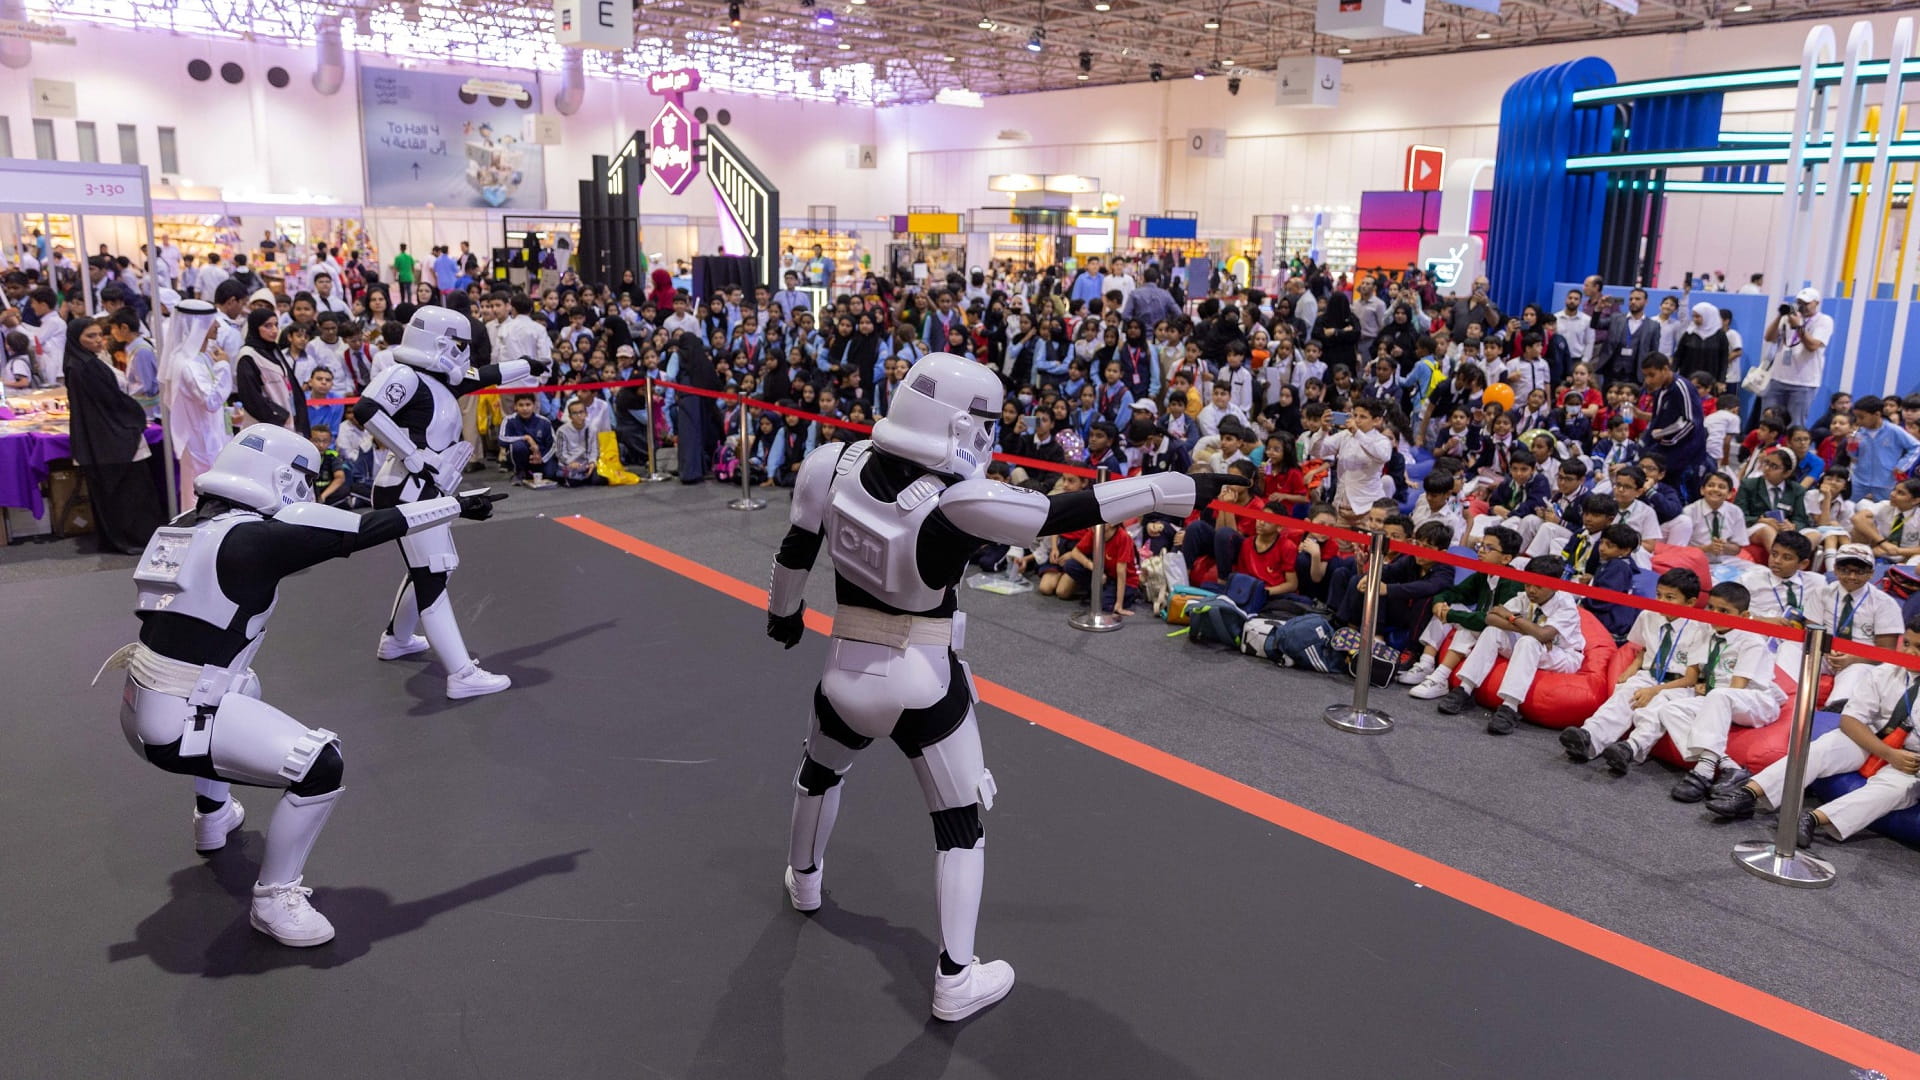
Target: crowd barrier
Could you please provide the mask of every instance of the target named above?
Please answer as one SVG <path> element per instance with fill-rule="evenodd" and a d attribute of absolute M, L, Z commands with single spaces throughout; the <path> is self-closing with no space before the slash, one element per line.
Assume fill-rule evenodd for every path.
<path fill-rule="evenodd" d="M 1393 718 L 1369 701 L 1381 574 L 1391 554 L 1412 555 L 1461 569 L 1731 629 L 1746 630 L 1804 646 L 1793 701 L 1784 804 L 1779 807 L 1779 827 L 1773 840 L 1741 842 L 1732 854 L 1738 865 L 1770 881 L 1801 887 L 1821 887 L 1834 883 L 1834 865 L 1797 848 L 1797 827 L 1804 798 L 1803 784 L 1822 665 L 1834 653 L 1920 670 L 1920 658 L 1874 645 L 1833 638 L 1823 629 L 1776 625 L 1545 576 L 1391 538 L 1384 534 L 1319 524 L 1245 504 L 1216 500 L 1208 508 L 1240 518 L 1272 522 L 1285 531 L 1317 535 L 1368 549 L 1361 633 L 1352 700 L 1327 707 L 1323 719 L 1340 730 L 1361 734 L 1383 734 L 1393 729 Z M 485 388 L 475 394 L 508 395 L 646 387 L 648 417 L 654 416 L 653 395 L 656 387 L 738 406 L 740 432 L 748 431 L 748 410 L 787 416 L 869 434 L 871 426 L 760 400 L 737 392 L 704 389 L 662 379 L 632 379 L 609 382 Z M 1092 585 L 1088 610 L 1069 619 L 1074 628 L 1099 633 L 1119 628 L 1122 620 L 1103 609 L 1105 525 L 1095 529 Z M 996 453 L 993 459 L 1043 472 L 1106 480 L 1107 470 Z M 735 510 L 759 510 L 767 504 L 751 495 L 749 468 L 741 462 L 742 494 L 727 504 Z M 650 471 L 655 454 L 653 423 L 647 424 Z M 357 397 L 314 400 L 312 404 L 353 404 Z M 647 479 L 658 481 L 666 477 L 654 471 Z"/>

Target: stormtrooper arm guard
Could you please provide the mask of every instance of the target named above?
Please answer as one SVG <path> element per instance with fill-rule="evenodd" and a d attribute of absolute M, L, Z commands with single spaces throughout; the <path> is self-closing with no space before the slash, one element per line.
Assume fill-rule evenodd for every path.
<path fill-rule="evenodd" d="M 769 591 L 768 635 L 791 649 L 803 634 L 804 587 L 823 540 L 824 518 L 830 502 L 833 479 L 845 444 L 830 443 L 807 455 L 796 478 L 790 518 L 790 530 L 774 560 Z"/>
<path fill-rule="evenodd" d="M 361 425 L 379 446 L 399 457 L 408 474 L 420 474 L 428 464 L 427 458 L 423 451 L 412 442 L 405 429 L 389 414 L 376 408 L 371 410 L 368 418 L 360 421 Z"/>
<path fill-rule="evenodd" d="M 405 428 L 393 417 L 393 411 L 404 408 L 420 390 L 419 377 L 412 369 L 403 365 L 395 365 L 370 385 L 353 407 L 353 419 L 378 445 L 400 459 L 409 474 L 418 474 L 429 462 L 422 449 L 415 444 Z"/>
<path fill-rule="evenodd" d="M 942 495 L 939 512 L 962 531 L 985 540 L 1032 548 L 1039 537 L 1084 529 L 1101 523 L 1116 524 L 1153 511 L 1183 518 L 1197 506 L 1202 487 L 1208 488 L 1208 499 L 1218 486 L 1201 482 L 1210 478 L 1177 473 L 1160 473 L 1105 482 L 1081 491 L 1048 496 L 987 479 L 968 480 L 952 486 Z"/>

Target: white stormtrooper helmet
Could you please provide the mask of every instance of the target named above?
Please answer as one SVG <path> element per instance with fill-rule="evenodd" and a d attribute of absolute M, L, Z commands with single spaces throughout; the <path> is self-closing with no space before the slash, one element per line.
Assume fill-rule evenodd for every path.
<path fill-rule="evenodd" d="M 402 341 L 394 350 L 394 358 L 413 367 L 449 376 L 457 376 L 467 367 L 471 325 L 466 315 L 441 306 L 425 306 L 416 310 L 406 325 Z"/>
<path fill-rule="evenodd" d="M 886 414 L 874 427 L 872 439 L 877 448 L 940 473 L 975 479 L 983 475 L 994 450 L 1004 391 L 998 376 L 986 366 L 948 353 L 933 353 L 913 363 Z"/>
<path fill-rule="evenodd" d="M 249 507 L 269 517 L 287 505 L 311 500 L 321 454 L 311 442 L 288 429 L 258 423 L 237 433 L 217 456 L 211 468 L 193 481 L 196 494 L 220 498 L 238 505 Z"/>

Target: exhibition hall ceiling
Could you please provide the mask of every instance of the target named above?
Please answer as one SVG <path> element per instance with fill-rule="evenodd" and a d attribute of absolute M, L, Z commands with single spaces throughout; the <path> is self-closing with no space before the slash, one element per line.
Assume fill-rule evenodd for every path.
<path fill-rule="evenodd" d="M 630 77 L 691 61 L 714 89 L 808 99 L 888 104 L 928 101 L 944 89 L 994 95 L 1178 78 L 1240 78 L 1237 88 L 1272 99 L 1269 74 L 1280 59 L 1315 53 L 1356 61 L 1439 54 L 1470 54 L 1514 46 L 1559 43 L 1890 11 L 1912 6 L 1888 0 L 1639 0 L 1634 15 L 1620 9 L 1632 0 L 1475 0 L 1472 6 L 1427 0 L 1424 34 L 1352 41 L 1314 33 L 1316 0 L 640 0 L 636 0 L 636 44 L 625 52 L 589 54 L 591 72 Z M 552 42 L 551 0 L 28 0 L 35 18 L 112 23 L 209 35 L 309 44 L 321 19 L 339 18 L 354 52 L 556 70 L 561 52 Z"/>

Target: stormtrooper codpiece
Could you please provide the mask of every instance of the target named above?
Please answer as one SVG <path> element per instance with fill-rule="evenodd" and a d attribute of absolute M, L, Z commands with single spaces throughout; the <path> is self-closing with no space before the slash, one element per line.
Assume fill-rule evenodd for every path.
<path fill-rule="evenodd" d="M 433 305 L 414 312 L 394 353 L 398 362 L 370 383 L 354 407 L 354 419 L 388 455 L 373 481 L 375 508 L 395 507 L 442 494 L 459 484 L 473 447 L 462 439 L 462 418 L 457 397 L 475 390 L 544 374 L 550 365 L 540 360 L 517 360 L 474 367 L 467 366 L 472 324 L 465 314 Z M 484 670 L 469 654 L 446 590 L 449 573 L 460 563 L 449 527 L 435 527 L 401 539 L 400 546 L 407 569 L 376 651 L 379 660 L 395 660 L 432 649 L 446 670 L 448 698 L 468 698 L 507 690 L 510 678 Z"/>
<path fill-rule="evenodd" d="M 796 778 L 786 885 L 793 907 L 806 912 L 820 907 L 824 852 L 839 809 L 841 782 L 858 752 L 878 738 L 890 738 L 910 759 L 931 813 L 936 843 L 937 910 L 943 948 L 935 978 L 932 1014 L 942 1020 L 960 1020 L 1005 997 L 1015 978 L 1006 961 L 979 962 L 973 950 L 984 872 L 983 808 L 991 808 L 996 786 L 984 764 L 970 671 L 955 653 L 964 646 L 965 616 L 956 610 L 956 587 L 974 550 L 989 542 L 1034 547 L 1038 537 L 1122 521 L 1150 512 L 1185 515 L 1240 477 L 1165 473 L 1111 481 L 1052 497 L 985 478 L 1003 398 L 1002 383 L 991 369 L 949 354 L 933 354 L 916 361 L 870 441 L 822 446 L 807 456 L 796 479 L 789 531 L 773 564 L 768 634 L 790 648 L 801 638 L 804 582 L 824 542 L 833 558 L 837 609 L 825 670 L 814 694 L 810 730 Z"/>
<path fill-rule="evenodd" d="M 219 850 L 246 815 L 228 788 L 233 783 L 285 789 L 267 832 L 261 868 L 252 893 L 250 925 L 288 946 L 316 946 L 333 938 L 333 925 L 310 906 L 302 881 L 305 861 L 342 790 L 343 762 L 334 732 L 310 728 L 260 699 L 260 682 L 250 667 L 274 610 L 281 580 L 306 568 L 463 517 L 489 517 L 493 498 L 483 494 L 431 499 L 361 515 L 310 501 L 320 453 L 309 441 L 286 429 L 257 424 L 235 436 L 194 484 L 199 506 L 153 534 L 135 570 L 140 639 L 116 652 L 103 668 L 127 669 L 121 712 L 122 731 L 135 751 L 163 770 L 195 777 L 194 846 L 203 854 Z"/>

